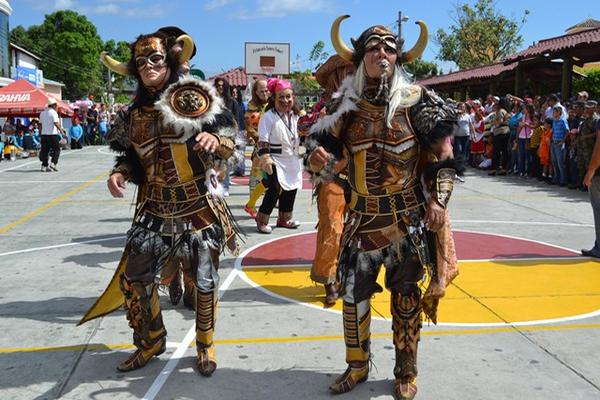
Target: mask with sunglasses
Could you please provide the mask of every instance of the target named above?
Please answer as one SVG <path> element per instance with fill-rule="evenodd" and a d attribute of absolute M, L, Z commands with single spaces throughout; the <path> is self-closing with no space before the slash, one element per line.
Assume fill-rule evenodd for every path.
<path fill-rule="evenodd" d="M 373 34 L 367 38 L 365 46 L 365 52 L 375 51 L 379 51 L 382 46 L 387 54 L 392 54 L 397 52 L 397 45 L 396 38 L 391 35 L 383 35 Z"/>
<path fill-rule="evenodd" d="M 136 56 L 135 61 L 136 69 L 141 70 L 148 66 L 151 67 L 162 67 L 165 63 L 166 56 L 162 53 L 157 51 L 147 56 Z"/>

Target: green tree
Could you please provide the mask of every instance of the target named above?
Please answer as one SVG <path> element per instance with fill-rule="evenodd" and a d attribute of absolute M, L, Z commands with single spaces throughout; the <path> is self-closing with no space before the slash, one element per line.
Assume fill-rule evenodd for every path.
<path fill-rule="evenodd" d="M 573 85 L 574 92 L 583 91 L 587 91 L 592 98 L 600 98 L 600 69 L 594 69 L 590 71 L 586 71 L 586 75 L 585 77 L 574 80 Z"/>
<path fill-rule="evenodd" d="M 104 43 L 103 50 L 107 52 L 112 58 L 122 62 L 128 62 L 131 56 L 131 54 L 128 43 L 124 41 L 115 42 L 115 40 L 111 39 Z M 112 90 L 118 92 L 122 92 L 126 84 L 132 85 L 133 77 L 127 77 L 113 73 L 111 74 L 112 80 Z M 106 86 L 109 87 L 108 82 L 108 70 L 103 67 L 102 69 L 103 77 L 105 78 Z"/>
<path fill-rule="evenodd" d="M 414 76 L 415 79 L 418 80 L 428 77 L 437 75 L 440 73 L 438 65 L 434 62 L 425 61 L 420 58 L 417 58 L 411 62 L 403 65 L 406 70 L 407 71 Z"/>
<path fill-rule="evenodd" d="M 444 61 L 454 61 L 460 69 L 471 68 L 500 61 L 516 51 L 523 41 L 520 31 L 522 27 L 526 22 L 529 11 L 525 10 L 520 20 L 515 20 L 502 15 L 498 9 L 494 0 L 477 0 L 473 7 L 466 3 L 456 4 L 451 17 L 454 23 L 450 26 L 448 32 L 441 28 L 436 33 L 435 41 L 440 47 L 438 58 Z"/>
<path fill-rule="evenodd" d="M 314 77 L 312 71 L 309 69 L 302 71 L 295 71 L 285 76 L 287 80 L 288 79 L 294 83 L 294 90 L 295 94 L 303 95 L 307 94 L 312 95 L 320 93 L 322 90 L 320 86 Z"/>
<path fill-rule="evenodd" d="M 99 61 L 99 55 L 103 48 L 103 43 L 94 25 L 84 16 L 72 11 L 59 11 L 46 15 L 42 25 L 31 26 L 26 31 L 21 25 L 11 31 L 11 39 L 18 45 L 22 45 L 42 57 L 41 66 L 44 72 L 45 77 L 63 82 L 66 86 L 64 96 L 72 99 L 81 97 L 91 93 L 98 95 L 103 91 L 103 83 L 101 63 Z"/>
<path fill-rule="evenodd" d="M 11 30 L 10 35 L 10 41 L 14 43 L 23 48 L 33 51 L 34 47 L 35 47 L 33 42 L 29 36 L 27 30 L 21 24 Z"/>
<path fill-rule="evenodd" d="M 324 51 L 323 52 L 325 44 L 323 40 L 318 40 L 313 46 L 310 53 L 308 58 L 311 63 L 311 69 L 314 61 L 315 62 L 319 64 L 328 59 L 329 55 L 329 53 Z"/>

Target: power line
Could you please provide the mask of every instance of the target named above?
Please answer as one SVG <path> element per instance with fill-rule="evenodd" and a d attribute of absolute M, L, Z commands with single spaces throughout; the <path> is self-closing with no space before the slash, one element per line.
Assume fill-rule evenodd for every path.
<path fill-rule="evenodd" d="M 40 50 L 35 52 L 44 58 L 44 62 L 51 64 L 57 67 L 67 69 L 76 72 L 85 73 L 89 72 L 87 70 L 59 59 L 55 56 Z M 23 47 L 27 47 L 23 43 L 19 42 L 15 36 L 10 40 L 18 46 Z M 4 33 L 0 32 L 0 38 L 6 37 Z"/>

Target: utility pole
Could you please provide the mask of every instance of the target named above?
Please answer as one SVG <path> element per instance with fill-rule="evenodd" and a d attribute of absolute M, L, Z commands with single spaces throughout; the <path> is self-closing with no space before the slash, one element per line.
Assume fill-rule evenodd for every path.
<path fill-rule="evenodd" d="M 108 70 L 108 92 L 109 94 L 112 93 L 112 77 L 111 70 L 107 68 Z"/>
<path fill-rule="evenodd" d="M 397 22 L 398 26 L 398 39 L 402 40 L 402 11 L 399 11 L 398 14 L 398 18 Z"/>
<path fill-rule="evenodd" d="M 408 16 L 404 16 L 402 15 L 402 11 L 399 11 L 398 14 L 398 22 L 397 20 L 398 28 L 398 38 L 401 42 L 402 38 L 402 23 L 408 21 L 409 17 Z"/>

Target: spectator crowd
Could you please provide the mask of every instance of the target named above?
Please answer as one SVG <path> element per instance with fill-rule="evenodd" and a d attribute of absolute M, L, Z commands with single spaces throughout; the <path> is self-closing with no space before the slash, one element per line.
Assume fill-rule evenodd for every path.
<path fill-rule="evenodd" d="M 455 156 L 464 157 L 472 167 L 489 170 L 488 174 L 494 176 L 516 175 L 526 178 L 536 178 L 549 184 L 564 186 L 573 189 L 588 190 L 583 184 L 583 179 L 589 165 L 596 138 L 596 133 L 600 128 L 600 108 L 598 102 L 589 98 L 588 92 L 582 91 L 563 105 L 559 95 L 517 97 L 509 94 L 501 97 L 490 94 L 484 99 L 472 99 L 455 104 L 460 116 L 453 135 L 453 145 Z"/>
<path fill-rule="evenodd" d="M 58 132 L 61 136 L 59 142 L 61 149 L 80 149 L 86 145 L 106 144 L 105 138 L 113 122 L 116 112 L 124 105 L 116 104 L 109 108 L 105 103 L 92 103 L 87 107 L 75 106 L 72 117 L 59 119 L 59 126 L 65 130 L 64 134 Z M 38 155 L 42 147 L 42 128 L 40 118 L 14 117 L 3 118 L 0 141 L 0 160 L 14 160 Z"/>
<path fill-rule="evenodd" d="M 463 156 L 471 167 L 487 170 L 489 175 L 500 176 L 513 175 L 538 179 L 552 185 L 566 186 L 570 189 L 588 190 L 582 183 L 590 161 L 600 123 L 600 106 L 597 101 L 590 99 L 587 92 L 583 91 L 563 104 L 559 95 L 517 97 L 509 94 L 501 97 L 490 94 L 485 99 L 469 99 L 464 102 L 454 103 L 460 115 L 452 138 L 455 156 Z M 124 105 L 118 104 L 109 107 L 102 103 L 91 103 L 88 107 L 76 106 L 72 118 L 60 120 L 59 126 L 65 128 L 60 143 L 61 148 L 79 149 L 87 145 L 106 144 L 106 136 L 112 125 L 116 112 Z M 2 127 L 0 142 L 0 161 L 39 155 L 41 148 L 41 125 L 39 119 L 19 118 L 6 118 Z M 243 116 L 247 108 L 247 102 L 242 100 L 242 89 L 230 86 L 224 78 L 218 78 L 215 82 L 219 93 L 233 111 L 240 129 L 238 149 L 245 148 L 245 129 Z M 225 189 L 228 190 L 230 173 L 240 176 L 244 176 L 244 164 L 242 156 L 231 171 L 222 171 Z M 300 132 L 311 115 L 316 117 L 319 112 L 309 113 L 299 123 Z"/>

